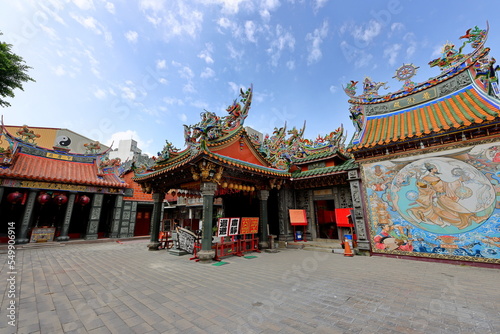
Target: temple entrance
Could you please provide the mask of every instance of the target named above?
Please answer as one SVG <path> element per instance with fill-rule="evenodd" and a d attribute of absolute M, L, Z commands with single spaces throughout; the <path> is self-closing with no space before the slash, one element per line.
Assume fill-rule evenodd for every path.
<path fill-rule="evenodd" d="M 113 214 L 115 203 L 115 195 L 104 195 L 98 229 L 98 238 L 108 238 L 110 235 L 113 218 Z"/>
<path fill-rule="evenodd" d="M 68 236 L 72 239 L 79 239 L 84 237 L 86 233 L 88 225 L 91 208 L 90 204 L 86 202 L 82 203 L 79 201 L 75 201 L 69 226 L 68 232 Z"/>
<path fill-rule="evenodd" d="M 136 222 L 134 232 L 134 236 L 140 236 L 149 235 L 150 233 L 151 218 L 152 208 L 150 207 L 138 207 L 136 217 Z"/>
<path fill-rule="evenodd" d="M 317 234 L 319 238 L 328 239 L 338 239 L 339 237 L 338 228 L 336 223 L 335 210 L 335 205 L 334 200 L 318 200 L 314 201 L 314 205 L 316 216 L 316 220 Z"/>
<path fill-rule="evenodd" d="M 224 214 L 225 217 L 260 217 L 259 199 L 255 196 L 250 195 L 239 192 L 240 193 L 228 194 L 221 196 L 223 200 Z"/>

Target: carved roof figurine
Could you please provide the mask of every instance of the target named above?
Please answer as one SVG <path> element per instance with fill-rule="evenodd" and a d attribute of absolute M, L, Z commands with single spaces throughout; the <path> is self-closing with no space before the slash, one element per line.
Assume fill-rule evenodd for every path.
<path fill-rule="evenodd" d="M 185 142 L 188 148 L 197 148 L 202 144 L 206 144 L 207 141 L 213 141 L 225 136 L 226 135 L 237 130 L 242 126 L 248 114 L 252 100 L 253 88 L 251 85 L 246 91 L 240 90 L 240 102 L 235 101 L 226 109 L 228 116 L 220 117 L 214 113 L 206 110 L 200 114 L 202 120 L 198 123 L 190 126 L 184 124 L 184 132 Z"/>
<path fill-rule="evenodd" d="M 398 68 L 394 77 L 404 82 L 403 87 L 398 91 L 381 96 L 374 93 L 376 86 L 381 87 L 380 83 L 375 84 L 370 80 L 365 79 L 363 95 L 355 96 L 348 92 L 351 116 L 356 131 L 348 148 L 354 155 L 360 157 L 370 150 L 377 150 L 386 154 L 416 146 L 411 141 L 419 140 L 419 146 L 424 145 L 423 141 L 429 141 L 443 143 L 454 138 L 445 136 L 446 133 L 454 132 L 456 136 L 472 138 L 472 131 L 486 131 L 484 127 L 496 121 L 499 116 L 500 105 L 497 72 L 500 67 L 495 65 L 495 59 L 489 56 L 490 49 L 485 46 L 489 28 L 483 30 L 476 27 L 467 31 L 461 38 L 465 42 L 457 49 L 450 41 L 444 45 L 441 57 L 433 60 L 428 65 L 440 67 L 441 73 L 425 82 L 416 83 L 411 80 L 416 74 L 418 67 L 412 64 L 404 64 Z M 473 49 L 468 53 L 463 52 L 467 47 Z"/>
<path fill-rule="evenodd" d="M 166 144 L 165 145 L 161 152 L 158 152 L 158 160 L 156 161 L 160 162 L 164 160 L 168 160 L 169 159 L 171 155 L 177 154 L 179 151 L 179 149 L 174 146 L 170 141 L 166 140 Z"/>
<path fill-rule="evenodd" d="M 100 152 L 101 148 L 99 141 L 94 141 L 96 142 L 92 142 L 84 144 L 84 146 L 86 149 L 86 153 L 89 154 L 96 154 Z"/>
<path fill-rule="evenodd" d="M 33 130 L 30 130 L 28 126 L 27 125 L 23 125 L 16 133 L 19 137 L 18 138 L 24 142 L 31 144 L 35 144 L 36 139 L 41 137 L 40 136 L 39 134 L 35 134 Z"/>

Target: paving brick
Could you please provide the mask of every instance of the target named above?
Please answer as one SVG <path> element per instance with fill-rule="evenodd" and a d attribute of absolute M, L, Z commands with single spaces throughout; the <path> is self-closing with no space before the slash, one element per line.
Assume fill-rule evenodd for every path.
<path fill-rule="evenodd" d="M 138 242 L 71 244 L 61 247 L 18 250 L 18 262 L 17 333 L 183 333 L 331 333 L 335 334 L 346 333 L 496 333 L 500 332 L 499 282 L 497 269 L 460 266 L 446 264 L 361 256 L 349 258 L 334 254 L 288 249 L 275 254 L 261 253 L 251 260 L 237 257 L 224 259 L 230 264 L 218 267 L 189 261 L 187 257 L 172 256 L 165 251 L 151 252 L 147 250 L 147 239 Z M 2 310 L 8 305 L 6 286 L 0 285 Z M 16 333 L 0 321 L 0 333 Z M 0 281 L 5 281 L 6 275 L 0 262 Z"/>

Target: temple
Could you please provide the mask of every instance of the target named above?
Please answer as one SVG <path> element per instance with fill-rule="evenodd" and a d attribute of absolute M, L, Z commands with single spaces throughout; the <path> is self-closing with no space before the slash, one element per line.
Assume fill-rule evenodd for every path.
<path fill-rule="evenodd" d="M 87 239 L 97 238 L 101 232 L 111 237 L 134 236 L 134 230 L 150 235 L 149 250 L 161 249 L 160 232 L 174 228 L 174 222 L 182 221 L 183 232 L 201 230 L 200 245 L 189 245 L 199 261 L 210 261 L 218 256 L 214 247 L 214 235 L 229 237 L 236 243 L 240 223 L 258 238 L 258 249 L 270 248 L 276 238 L 282 245 L 294 241 L 338 241 L 352 236 L 356 252 L 384 256 L 487 265 L 500 265 L 500 176 L 500 93 L 497 74 L 499 68 L 486 45 L 489 27 L 466 30 L 458 46 L 446 42 L 439 58 L 430 61 L 428 65 L 439 69 L 439 75 L 420 83 L 414 81 L 420 67 L 406 62 L 395 71 L 394 78 L 401 82 L 401 88 L 391 93 L 378 93 L 387 88 L 387 82 L 376 82 L 367 76 L 361 83 L 361 94 L 357 93 L 359 81 L 351 81 L 344 89 L 349 98 L 350 116 L 356 131 L 349 142 L 342 125 L 332 126 L 333 131 L 313 139 L 304 138 L 306 123 L 300 128 L 284 125 L 265 135 L 243 125 L 252 106 L 253 86 L 240 90 L 240 96 L 228 106 L 223 117 L 207 110 L 202 112 L 198 123 L 184 126 L 185 149 L 176 148 L 168 139 L 152 164 L 130 163 L 125 167 L 115 160 L 106 158 L 107 150 L 98 150 L 99 143 L 88 143 L 85 152 L 73 153 L 61 146 L 69 143 L 65 140 L 50 149 L 36 146 L 37 133 L 27 128 L 19 128 L 17 138 L 3 126 L 2 137 L 9 144 L 0 149 L 0 195 L 2 212 L 8 212 L 10 217 L 0 217 L 3 227 L 11 220 L 20 220 L 19 241 L 26 241 L 32 228 L 57 225 L 58 240 L 67 240 L 74 229 Z M 49 201 L 61 217 L 45 215 L 43 210 Z M 79 223 L 75 209 L 79 204 L 88 219 Z"/>
<path fill-rule="evenodd" d="M 15 227 L 17 244 L 57 240 L 66 241 L 72 238 L 96 239 L 102 237 L 133 236 L 135 220 L 122 220 L 123 195 L 129 194 L 129 185 L 119 177 L 119 160 L 109 160 L 106 156 L 108 149 L 97 142 L 84 142 L 84 138 L 66 130 L 45 128 L 37 130 L 24 126 L 17 128 L 4 126 L 3 122 L 0 137 L 0 184 L 1 235 L 2 241 L 6 242 L 7 226 Z M 47 146 L 54 145 L 50 149 L 36 145 L 38 138 Z M 84 153 L 71 153 L 73 149 Z M 58 144 L 53 145 L 55 139 L 59 139 Z M 62 137 L 56 135 L 62 133 Z"/>

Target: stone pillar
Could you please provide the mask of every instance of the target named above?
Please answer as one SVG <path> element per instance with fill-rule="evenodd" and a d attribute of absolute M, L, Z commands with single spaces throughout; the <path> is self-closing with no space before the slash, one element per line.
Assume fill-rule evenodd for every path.
<path fill-rule="evenodd" d="M 98 229 L 104 195 L 102 194 L 94 194 L 93 196 L 90 217 L 87 227 L 86 234 L 84 238 L 86 240 L 93 240 L 98 238 Z"/>
<path fill-rule="evenodd" d="M 158 250 L 159 244 L 158 239 L 160 230 L 160 226 L 163 208 L 163 201 L 165 197 L 165 192 L 154 192 L 152 195 L 154 204 L 153 209 L 151 220 L 152 220 L 150 240 L 148 247 L 149 251 L 154 251 Z"/>
<path fill-rule="evenodd" d="M 349 180 L 355 217 L 352 217 L 355 227 L 358 240 L 357 242 L 359 251 L 370 251 L 370 244 L 366 230 L 365 220 L 364 213 L 362 205 L 362 192 L 361 194 L 362 186 L 361 181 L 358 175 L 358 170 L 352 170 L 348 172 L 348 180 Z"/>
<path fill-rule="evenodd" d="M 137 209 L 137 202 L 133 201 L 135 202 L 132 202 L 130 213 L 130 222 L 128 228 L 128 237 L 134 237 L 136 219 Z"/>
<path fill-rule="evenodd" d="M 60 235 L 55 239 L 58 241 L 66 241 L 70 239 L 68 235 L 68 232 L 71 219 L 75 201 L 76 194 L 74 193 L 70 193 L 69 196 L 65 214 L 61 232 L 60 231 Z"/>
<path fill-rule="evenodd" d="M 205 182 L 201 184 L 201 191 L 203 198 L 203 207 L 202 230 L 202 246 L 201 251 L 197 254 L 201 262 L 210 262 L 213 258 L 215 256 L 215 252 L 212 248 L 212 231 L 213 209 L 214 196 L 217 189 L 217 184 L 210 182 Z"/>
<path fill-rule="evenodd" d="M 32 219 L 35 202 L 38 191 L 37 189 L 30 189 L 23 216 L 18 236 L 16 236 L 16 243 L 19 244 L 27 243 L 30 241 L 27 237 L 28 232 Z"/>
<path fill-rule="evenodd" d="M 260 202 L 260 217 L 259 221 L 260 221 L 259 245 L 261 249 L 265 249 L 269 248 L 267 227 L 268 223 L 268 203 L 267 201 L 269 197 L 269 190 L 260 190 L 258 195 Z"/>
<path fill-rule="evenodd" d="M 115 206 L 113 210 L 113 218 L 112 222 L 110 238 L 116 238 L 120 237 L 121 221 L 122 213 L 123 199 L 123 195 L 121 194 L 117 194 L 115 202 Z"/>

